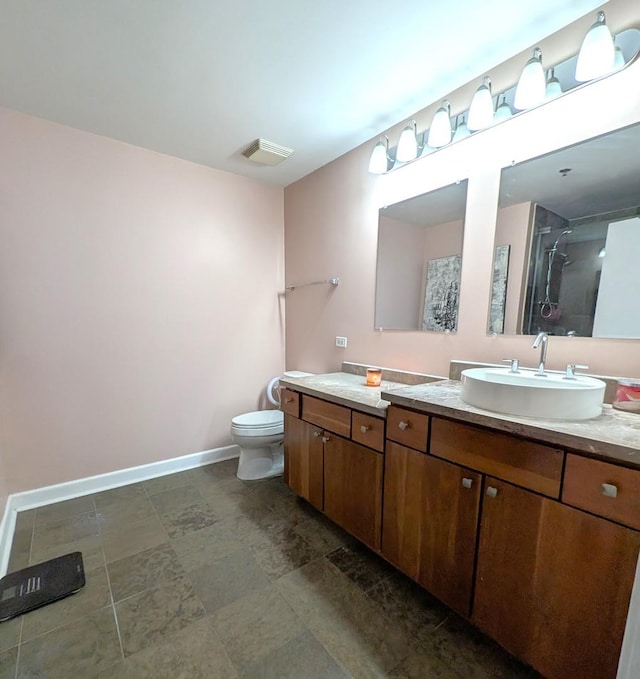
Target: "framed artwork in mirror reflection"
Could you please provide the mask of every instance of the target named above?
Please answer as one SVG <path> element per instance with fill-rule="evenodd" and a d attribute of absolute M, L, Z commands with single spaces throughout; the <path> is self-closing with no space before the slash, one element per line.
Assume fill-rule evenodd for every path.
<path fill-rule="evenodd" d="M 458 313 L 461 261 L 460 254 L 431 260 L 427 263 L 427 269 L 422 324 L 422 330 L 445 332 L 456 330 Z"/>
<path fill-rule="evenodd" d="M 510 249 L 510 245 L 502 245 L 495 248 L 493 270 L 489 323 L 488 332 L 494 334 L 504 334 L 505 311 L 509 263 Z"/>

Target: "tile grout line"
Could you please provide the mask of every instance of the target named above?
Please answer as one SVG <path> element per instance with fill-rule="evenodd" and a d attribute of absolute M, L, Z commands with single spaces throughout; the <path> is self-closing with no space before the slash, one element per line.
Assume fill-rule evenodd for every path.
<path fill-rule="evenodd" d="M 116 608 L 114 599 L 109 570 L 107 565 L 106 556 L 101 536 L 100 537 L 100 546 L 103 556 L 105 567 L 105 569 L 111 602 L 111 607 L 113 612 L 115 624 L 121 651 L 122 660 L 124 661 L 125 657 L 124 652 L 124 648 L 122 640 Z M 95 504 L 95 498 L 94 500 L 94 506 Z"/>

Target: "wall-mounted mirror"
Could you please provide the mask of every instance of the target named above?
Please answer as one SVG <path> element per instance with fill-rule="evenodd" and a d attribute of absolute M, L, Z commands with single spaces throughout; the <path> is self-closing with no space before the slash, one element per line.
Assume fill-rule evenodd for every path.
<path fill-rule="evenodd" d="M 635 125 L 502 170 L 496 231 L 492 297 L 488 326 L 489 333 L 535 334 L 544 330 L 550 334 L 616 338 L 640 338 L 640 302 L 636 273 L 640 254 L 640 125 Z"/>
<path fill-rule="evenodd" d="M 466 207 L 467 180 L 382 208 L 379 213 L 378 248 L 376 286 L 375 329 L 416 330 L 443 332 L 455 331 L 457 327 L 464 215 Z"/>

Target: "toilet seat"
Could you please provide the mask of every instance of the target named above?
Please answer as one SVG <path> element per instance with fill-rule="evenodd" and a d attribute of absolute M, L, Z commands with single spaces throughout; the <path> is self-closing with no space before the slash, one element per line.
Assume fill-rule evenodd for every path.
<path fill-rule="evenodd" d="M 250 429 L 255 428 L 261 428 L 282 427 L 284 420 L 284 413 L 280 410 L 261 410 L 242 414 L 232 418 L 232 425 L 237 427 Z"/>
<path fill-rule="evenodd" d="M 266 410 L 264 411 L 256 411 L 242 414 L 237 416 L 232 419 L 231 431 L 232 435 L 249 437 L 270 436 L 282 434 L 284 430 L 284 413 L 279 410 Z"/>

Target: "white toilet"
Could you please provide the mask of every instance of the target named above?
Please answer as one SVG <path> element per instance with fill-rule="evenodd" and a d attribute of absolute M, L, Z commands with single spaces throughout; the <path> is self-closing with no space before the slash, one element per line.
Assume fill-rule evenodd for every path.
<path fill-rule="evenodd" d="M 278 410 L 263 410 L 246 413 L 233 417 L 231 425 L 231 433 L 232 441 L 240 447 L 240 452 L 237 477 L 242 480 L 255 480 L 267 478 L 283 474 L 284 463 L 283 450 L 284 426 L 284 413 L 279 409 L 280 403 L 278 386 L 279 376 L 271 380 L 267 388 L 267 398 L 272 405 L 278 406 Z M 283 376 L 295 378 L 308 376 L 313 373 L 297 371 L 286 371 Z"/>

